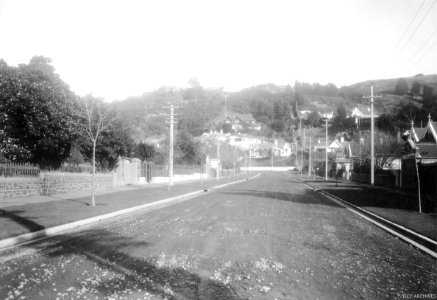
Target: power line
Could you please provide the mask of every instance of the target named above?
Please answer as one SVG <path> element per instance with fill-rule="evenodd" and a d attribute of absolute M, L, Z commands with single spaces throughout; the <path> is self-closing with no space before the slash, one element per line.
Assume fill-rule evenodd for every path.
<path fill-rule="evenodd" d="M 437 33 L 437 28 L 430 36 L 421 46 L 417 52 L 412 56 L 408 63 L 408 64 L 412 62 L 423 48 L 424 48 L 427 43 L 428 45 L 428 42 L 432 40 L 433 36 Z"/>
<path fill-rule="evenodd" d="M 409 24 L 403 33 L 401 37 L 395 47 L 393 51 L 393 53 L 395 53 L 397 48 L 408 31 L 415 20 L 417 16 L 422 8 L 426 0 L 423 0 L 422 3 L 419 8 L 416 12 L 413 18 L 410 22 Z"/>
<path fill-rule="evenodd" d="M 407 41 L 404 45 L 402 49 L 400 50 L 399 55 L 401 54 L 411 40 L 414 36 L 423 23 L 433 7 L 437 1 L 437 0 L 434 0 L 434 1 L 418 25 L 414 31 L 410 36 Z"/>
<path fill-rule="evenodd" d="M 415 65 L 421 61 L 437 44 L 437 40 L 434 42 L 435 43 L 430 46 L 432 47 L 429 47 L 423 55 L 416 61 Z"/>

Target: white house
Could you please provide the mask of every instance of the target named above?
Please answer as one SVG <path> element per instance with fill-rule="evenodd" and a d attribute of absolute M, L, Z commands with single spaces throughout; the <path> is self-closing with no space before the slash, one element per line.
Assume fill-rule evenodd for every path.
<path fill-rule="evenodd" d="M 259 145 L 263 143 L 263 140 L 260 138 L 247 135 L 231 135 L 227 138 L 229 145 L 242 149 L 240 150 L 248 150 L 252 147 L 256 145 Z"/>
<path fill-rule="evenodd" d="M 336 164 L 336 171 L 343 170 L 343 177 L 348 180 L 350 179 L 350 171 L 352 166 L 352 162 L 351 160 L 352 156 L 352 152 L 351 147 L 349 142 L 345 141 L 342 136 L 339 140 L 335 139 L 334 141 L 328 142 L 328 147 L 327 152 L 332 154 L 329 156 L 335 155 L 334 161 Z M 320 139 L 314 147 L 314 151 L 325 151 L 326 147 L 326 139 Z"/>
<path fill-rule="evenodd" d="M 333 111 L 329 112 L 319 112 L 319 114 L 322 118 L 331 119 L 333 117 L 334 113 Z"/>
<path fill-rule="evenodd" d="M 291 155 L 292 153 L 292 149 L 291 145 L 287 142 L 279 141 L 275 140 L 274 145 L 275 143 L 275 149 L 277 153 L 275 153 L 276 156 L 287 157 Z"/>
<path fill-rule="evenodd" d="M 226 133 L 214 131 L 210 131 L 209 133 L 203 133 L 200 137 L 201 142 L 204 143 L 209 141 L 214 143 L 219 142 L 221 143 L 226 141 L 230 135 L 231 134 Z"/>
<path fill-rule="evenodd" d="M 351 117 L 360 118 L 371 118 L 371 114 L 370 107 L 371 106 L 358 104 L 358 105 L 353 108 L 351 115 Z M 375 118 L 379 117 L 379 113 L 374 109 L 374 116 Z"/>

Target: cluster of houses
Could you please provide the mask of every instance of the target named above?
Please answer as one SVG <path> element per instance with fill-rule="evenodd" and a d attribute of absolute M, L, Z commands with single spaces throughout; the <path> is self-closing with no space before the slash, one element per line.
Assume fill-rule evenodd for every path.
<path fill-rule="evenodd" d="M 417 127 L 412 123 L 410 129 L 404 135 L 404 142 L 400 150 L 401 156 L 394 156 L 388 160 L 391 164 L 385 168 L 392 170 L 396 177 L 395 185 L 404 188 L 415 188 L 417 184 L 417 174 L 421 178 L 422 182 L 430 194 L 437 194 L 437 122 L 433 122 L 430 117 L 425 127 Z M 297 153 L 299 147 L 297 143 L 290 143 L 280 140 L 273 140 L 241 132 L 260 131 L 264 125 L 257 122 L 251 114 L 245 114 L 229 113 L 216 119 L 211 123 L 212 127 L 218 128 L 225 124 L 229 124 L 228 128 L 230 132 L 216 131 L 211 130 L 202 134 L 199 138 L 202 143 L 213 145 L 222 145 L 226 144 L 247 154 L 252 158 L 266 158 L 272 155 L 285 158 Z M 328 140 L 328 148 L 324 138 L 314 139 L 311 147 L 306 142 L 305 149 L 309 149 L 317 157 L 324 156 L 326 150 L 333 165 L 331 170 L 340 174 L 345 179 L 350 180 L 354 166 L 354 160 L 357 161 L 357 153 L 352 153 L 351 144 L 341 136 L 333 140 Z M 362 105 L 356 105 L 349 116 L 359 119 L 371 118 L 368 106 Z M 328 119 L 333 116 L 333 112 L 320 114 Z M 374 111 L 374 118 L 378 117 L 379 113 Z M 302 116 L 310 112 L 301 111 Z"/>
<path fill-rule="evenodd" d="M 222 131 L 211 131 L 207 133 L 203 133 L 200 137 L 201 142 L 203 143 L 216 145 L 218 143 L 223 144 L 227 144 L 246 153 L 253 158 L 264 158 L 268 157 L 272 154 L 277 157 L 289 157 L 292 153 L 292 144 L 276 139 L 271 141 L 261 137 L 244 134 L 234 133 L 236 134 L 226 133 Z"/>
<path fill-rule="evenodd" d="M 428 121 L 425 127 L 416 127 L 412 121 L 410 129 L 404 133 L 399 154 L 395 155 L 387 160 L 391 165 L 386 165 L 386 169 L 392 170 L 396 177 L 395 185 L 401 188 L 410 189 L 417 189 L 418 177 L 422 191 L 431 195 L 437 195 L 437 122 L 433 122 L 428 115 Z M 353 167 L 353 162 L 357 154 L 352 152 L 350 143 L 341 138 L 332 141 L 328 141 L 328 153 L 335 163 L 335 170 L 343 170 L 342 175 L 345 179 L 350 179 L 350 175 Z M 325 139 L 319 139 L 315 144 L 313 149 L 314 153 L 325 153 L 326 145 Z"/>
<path fill-rule="evenodd" d="M 354 118 L 358 120 L 361 119 L 371 118 L 370 106 L 367 105 L 357 104 L 347 116 L 348 117 Z M 333 118 L 334 114 L 334 111 L 331 111 L 327 112 L 318 112 L 319 116 L 324 119 L 329 119 Z M 305 119 L 313 112 L 309 110 L 301 110 L 299 111 L 301 118 Z M 374 117 L 377 118 L 380 114 L 377 110 L 374 109 Z"/>

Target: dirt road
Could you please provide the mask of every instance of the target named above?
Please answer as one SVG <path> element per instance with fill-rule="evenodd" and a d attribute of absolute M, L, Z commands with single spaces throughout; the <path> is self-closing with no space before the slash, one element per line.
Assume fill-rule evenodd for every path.
<path fill-rule="evenodd" d="M 345 299 L 358 298 L 375 299 L 398 298 L 413 294 L 437 294 L 436 264 L 434 260 L 304 186 L 285 173 L 270 174 L 169 207 L 149 213 L 139 213 L 22 247 L 0 253 L 0 299 L 223 299 Z"/>

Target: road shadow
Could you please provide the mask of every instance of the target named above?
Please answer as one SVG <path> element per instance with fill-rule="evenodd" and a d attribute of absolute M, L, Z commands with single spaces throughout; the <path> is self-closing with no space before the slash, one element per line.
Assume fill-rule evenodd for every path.
<path fill-rule="evenodd" d="M 373 207 L 393 209 L 399 209 L 409 211 L 418 211 L 418 197 L 417 193 L 410 190 L 403 190 L 387 187 L 376 186 L 373 188 L 367 185 L 353 182 L 346 182 L 342 181 L 337 183 L 334 181 L 315 181 L 305 180 L 304 182 L 317 187 L 329 193 L 337 196 L 355 205 L 365 207 Z M 422 212 L 433 213 L 437 213 L 437 199 L 434 195 L 430 195 L 425 193 L 421 193 L 422 207 Z"/>
<path fill-rule="evenodd" d="M 150 244 L 122 234 L 118 231 L 113 232 L 107 229 L 89 229 L 84 231 L 65 233 L 44 241 L 37 241 L 26 244 L 19 247 L 37 250 L 41 255 L 51 258 L 61 258 L 77 255 L 85 258 L 102 269 L 117 275 L 103 276 L 97 270 L 96 277 L 90 283 L 90 292 L 97 292 L 105 298 L 110 298 L 114 295 L 128 295 L 130 291 L 143 291 L 169 299 L 242 299 L 232 287 L 206 277 L 201 276 L 181 267 L 172 267 L 160 266 L 155 258 L 147 255 L 147 248 Z M 40 228 L 45 228 L 31 220 L 24 218 L 9 211 L 6 216 L 12 221 L 18 222 L 29 229 Z M 77 291 L 83 289 L 83 281 L 68 282 Z M 140 258 L 128 254 L 140 248 L 146 255 Z M 93 274 L 92 270 L 89 274 Z"/>
<path fill-rule="evenodd" d="M 43 230 L 45 227 L 31 220 L 31 218 L 26 218 L 19 215 L 25 212 L 24 210 L 8 210 L 0 209 L 0 218 L 9 219 L 9 220 L 18 224 L 26 228 L 31 232 L 37 231 L 39 230 Z"/>
<path fill-rule="evenodd" d="M 335 195 L 348 202 L 361 207 L 374 207 L 396 209 L 418 211 L 418 199 L 416 195 L 406 194 L 388 191 L 376 188 L 353 188 L 349 187 L 324 187 L 323 190 L 331 194 Z M 422 210 L 428 212 L 434 210 L 432 201 L 422 196 Z"/>
<path fill-rule="evenodd" d="M 295 203 L 304 204 L 323 205 L 336 207 L 343 208 L 343 207 L 337 204 L 322 197 L 319 193 L 312 190 L 307 190 L 302 194 L 287 193 L 283 192 L 269 191 L 247 190 L 224 192 L 219 192 L 222 194 L 228 195 L 243 196 L 272 199 L 277 200 L 291 202 Z"/>

